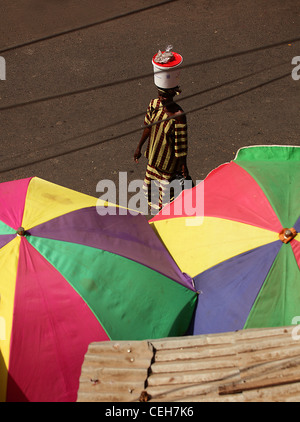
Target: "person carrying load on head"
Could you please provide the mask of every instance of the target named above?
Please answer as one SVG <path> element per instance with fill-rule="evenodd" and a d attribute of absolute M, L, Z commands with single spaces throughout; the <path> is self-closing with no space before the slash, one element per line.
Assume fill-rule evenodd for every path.
<path fill-rule="evenodd" d="M 176 174 L 181 173 L 184 178 L 188 177 L 187 158 L 188 147 L 187 132 L 187 124 L 186 117 L 181 107 L 174 101 L 174 97 L 181 92 L 178 86 L 173 88 L 158 88 L 158 98 L 151 100 L 146 113 L 144 121 L 145 127 L 138 145 L 134 154 L 134 159 L 137 163 L 141 155 L 142 147 L 148 138 L 148 143 L 145 155 L 148 160 L 143 187 L 149 205 L 154 213 L 159 210 L 165 205 L 164 200 L 165 191 Z M 159 195 L 158 201 L 153 202 L 152 182 L 158 187 Z"/>

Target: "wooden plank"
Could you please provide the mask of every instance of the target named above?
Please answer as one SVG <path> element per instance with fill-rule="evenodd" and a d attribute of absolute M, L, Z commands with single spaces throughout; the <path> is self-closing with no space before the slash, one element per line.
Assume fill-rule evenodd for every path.
<path fill-rule="evenodd" d="M 124 382 L 120 381 L 115 382 L 103 381 L 86 380 L 84 381 L 82 380 L 80 384 L 80 393 L 87 393 L 100 394 L 116 392 L 121 393 L 126 393 L 134 391 L 142 391 L 145 387 L 145 383 L 143 382 L 133 380 Z"/>
<path fill-rule="evenodd" d="M 88 350 L 86 356 L 104 354 L 113 356 L 117 356 L 124 355 L 133 356 L 133 355 L 137 358 L 151 358 L 153 354 L 153 347 L 151 343 L 147 341 L 139 341 L 125 342 L 119 341 L 121 342 L 97 342 L 89 344 Z"/>
<path fill-rule="evenodd" d="M 220 334 L 215 334 L 192 336 L 179 337 L 160 339 L 155 339 L 150 341 L 156 350 L 167 350 L 182 348 L 182 349 L 192 347 L 205 347 L 209 345 L 221 345 L 230 344 L 234 341 L 234 337 L 233 333 L 224 333 Z"/>
<path fill-rule="evenodd" d="M 236 360 L 231 357 L 220 357 L 214 358 L 206 357 L 208 358 L 196 359 L 177 360 L 163 361 L 155 361 L 151 366 L 151 371 L 154 375 L 156 373 L 167 372 L 171 373 L 176 372 L 187 371 L 185 370 L 193 371 L 209 369 L 215 369 L 232 368 L 236 367 Z"/>
<path fill-rule="evenodd" d="M 159 385 L 170 385 L 184 383 L 192 383 L 197 384 L 217 380 L 223 380 L 225 379 L 230 380 L 230 378 L 235 376 L 240 373 L 237 369 L 233 368 L 226 369 L 215 370 L 197 371 L 186 371 L 178 373 L 172 373 L 150 374 L 147 381 L 148 386 Z"/>
<path fill-rule="evenodd" d="M 118 391 L 102 393 L 102 394 L 90 392 L 79 393 L 78 395 L 77 402 L 137 402 L 139 399 L 142 390 L 136 392 L 130 393 L 126 393 L 118 392 Z"/>
<path fill-rule="evenodd" d="M 151 362 L 151 358 L 144 356 L 137 356 L 133 353 L 129 354 L 130 353 L 114 355 L 99 353 L 100 354 L 86 355 L 84 362 L 85 367 L 93 368 L 96 369 L 100 367 L 113 368 L 121 368 L 125 367 L 132 368 L 144 368 L 148 367 L 150 362 Z"/>
<path fill-rule="evenodd" d="M 250 353 L 242 354 L 238 354 L 240 361 L 246 361 L 247 365 L 256 364 L 269 361 L 279 360 L 284 358 L 295 357 L 299 356 L 300 354 L 299 346 L 295 346 L 291 345 L 291 346 L 276 347 L 269 349 L 256 350 Z"/>
<path fill-rule="evenodd" d="M 90 344 L 82 366 L 81 374 L 79 382 L 78 401 L 106 401 L 110 400 L 117 401 L 136 401 L 144 389 L 154 352 L 151 343 L 144 341 L 136 341 L 134 342 L 103 342 Z"/>
<path fill-rule="evenodd" d="M 290 358 L 287 358 L 273 361 L 269 361 L 262 363 L 251 365 L 244 366 L 240 366 L 240 370 L 241 376 L 245 379 L 256 376 L 261 376 L 262 373 L 265 378 L 268 374 L 272 374 L 278 372 L 282 373 L 287 370 L 291 370 L 296 372 L 300 367 L 300 357 L 294 357 Z"/>
<path fill-rule="evenodd" d="M 240 368 L 241 382 L 224 385 L 221 385 L 219 389 L 220 394 L 227 394 L 245 391 L 245 390 L 257 388 L 257 389 L 276 385 L 288 384 L 300 381 L 300 357 L 296 358 L 289 358 L 257 365 Z"/>
<path fill-rule="evenodd" d="M 203 357 L 224 356 L 233 356 L 237 354 L 241 355 L 245 355 L 250 353 L 259 357 L 259 352 L 268 353 L 276 353 L 280 356 L 281 350 L 285 350 L 285 355 L 288 355 L 289 350 L 295 354 L 300 353 L 300 342 L 292 341 L 290 344 L 285 337 L 277 338 L 264 340 L 262 339 L 256 343 L 251 340 L 251 343 L 241 343 L 243 344 L 234 343 L 223 345 L 217 345 L 210 347 L 209 346 L 203 347 L 194 346 L 190 345 L 190 347 L 186 348 L 181 347 L 177 349 L 168 349 L 156 350 L 155 358 L 156 362 L 163 361 L 168 361 L 180 359 L 194 359 Z"/>
<path fill-rule="evenodd" d="M 257 389 L 253 390 L 248 390 L 243 392 L 244 399 L 245 401 L 254 402 L 260 401 L 264 402 L 277 401 L 288 401 L 291 397 L 292 401 L 295 397 L 298 397 L 298 402 L 300 398 L 300 383 L 294 383 L 290 384 L 282 385 L 278 386 L 274 385 L 270 387 L 266 387 L 258 390 Z"/>
<path fill-rule="evenodd" d="M 220 380 L 214 380 L 216 381 L 211 381 L 199 383 L 183 383 L 175 385 L 147 385 L 146 391 L 152 396 L 151 401 L 162 401 L 177 400 L 195 396 L 200 397 L 200 396 L 205 397 L 213 393 L 218 396 L 218 388 L 220 384 Z M 231 381 L 240 381 L 239 372 L 231 377 Z"/>
<path fill-rule="evenodd" d="M 211 347 L 197 347 L 182 348 L 171 350 L 167 349 L 161 350 L 156 350 L 155 357 L 155 362 L 164 361 L 179 360 L 196 359 L 204 357 L 218 357 L 233 356 L 237 354 L 233 346 L 228 347 L 223 345 L 218 345 Z"/>
<path fill-rule="evenodd" d="M 259 389 L 268 387 L 285 385 L 300 382 L 300 376 L 296 377 L 295 375 L 292 375 L 288 377 L 277 376 L 277 377 L 268 378 L 260 380 L 250 381 L 246 381 L 242 383 L 239 383 L 231 385 L 219 386 L 219 395 L 232 394 L 241 393 L 247 390 Z"/>
<path fill-rule="evenodd" d="M 187 397 L 183 399 L 175 401 L 178 402 L 203 402 L 207 403 L 212 402 L 244 402 L 244 398 L 242 394 L 235 394 L 237 395 L 223 396 L 216 395 L 214 396 L 198 396 Z"/>
<path fill-rule="evenodd" d="M 293 333 L 292 332 L 293 328 L 292 326 L 284 326 L 280 327 L 274 327 L 256 328 L 252 328 L 241 330 L 234 332 L 234 335 L 237 341 L 249 339 L 254 339 L 258 340 L 260 338 L 266 339 L 267 337 L 271 336 L 271 337 L 284 335 Z"/>
<path fill-rule="evenodd" d="M 288 346 L 295 347 L 300 350 L 300 344 L 299 344 L 293 340 L 292 341 L 289 337 L 284 336 L 280 337 L 270 337 L 266 339 L 260 339 L 256 341 L 251 339 L 251 341 L 247 340 L 247 341 L 235 344 L 235 350 L 239 353 L 246 353 L 269 349 L 280 348 Z"/>
<path fill-rule="evenodd" d="M 97 383 L 123 381 L 121 382 L 135 381 L 139 381 L 141 382 L 146 380 L 148 371 L 147 368 L 140 369 L 126 368 L 101 368 L 92 370 L 86 367 L 82 369 L 80 381 L 84 381 L 89 380 L 94 380 L 98 382 Z"/>
<path fill-rule="evenodd" d="M 295 401 L 300 400 L 300 342 L 292 339 L 292 327 L 241 330 L 237 332 L 131 342 L 126 341 L 91 343 L 83 363 L 78 396 L 78 401 L 138 401 L 141 393 L 145 388 L 152 401 Z"/>

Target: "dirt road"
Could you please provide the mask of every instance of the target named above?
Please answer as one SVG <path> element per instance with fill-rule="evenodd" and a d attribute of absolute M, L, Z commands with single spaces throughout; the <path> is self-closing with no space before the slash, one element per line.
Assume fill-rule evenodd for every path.
<path fill-rule="evenodd" d="M 189 169 L 194 180 L 201 180 L 215 167 L 232 159 L 239 148 L 250 145 L 271 144 L 299 145 L 300 122 L 299 115 L 300 81 L 292 78 L 292 58 L 300 55 L 300 0 L 233 0 L 225 2 L 218 0 L 129 0 L 122 2 L 115 0 L 68 0 L 61 2 L 54 0 L 2 0 L 0 7 L 0 55 L 6 62 L 6 80 L 0 80 L 0 180 L 5 181 L 33 176 L 38 176 L 50 181 L 97 197 L 96 187 L 99 180 L 110 179 L 118 186 L 119 172 L 127 172 L 128 181 L 143 179 L 146 163 L 144 158 L 137 165 L 133 160 L 133 153 L 140 136 L 145 111 L 150 99 L 156 94 L 153 78 L 151 59 L 156 52 L 171 43 L 184 58 L 180 79 L 183 92 L 178 98 L 178 102 L 187 114 L 189 129 Z"/>

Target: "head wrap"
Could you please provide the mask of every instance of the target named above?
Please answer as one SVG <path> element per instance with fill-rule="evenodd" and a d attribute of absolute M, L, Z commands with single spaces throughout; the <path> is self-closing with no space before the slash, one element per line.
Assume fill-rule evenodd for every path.
<path fill-rule="evenodd" d="M 160 94 L 161 92 L 164 95 L 175 97 L 173 96 L 178 95 L 181 93 L 181 88 L 180 90 L 179 86 L 177 86 L 173 88 L 163 88 L 157 87 Z"/>

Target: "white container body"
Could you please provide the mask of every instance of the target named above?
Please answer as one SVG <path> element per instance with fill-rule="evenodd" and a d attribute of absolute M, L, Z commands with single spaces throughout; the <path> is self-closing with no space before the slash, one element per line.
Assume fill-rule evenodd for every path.
<path fill-rule="evenodd" d="M 154 72 L 154 82 L 157 87 L 166 89 L 171 88 L 173 88 L 179 85 L 180 71 L 179 67 L 182 63 L 183 59 L 178 65 L 171 67 L 166 67 L 157 65 L 152 59 L 153 68 Z"/>

